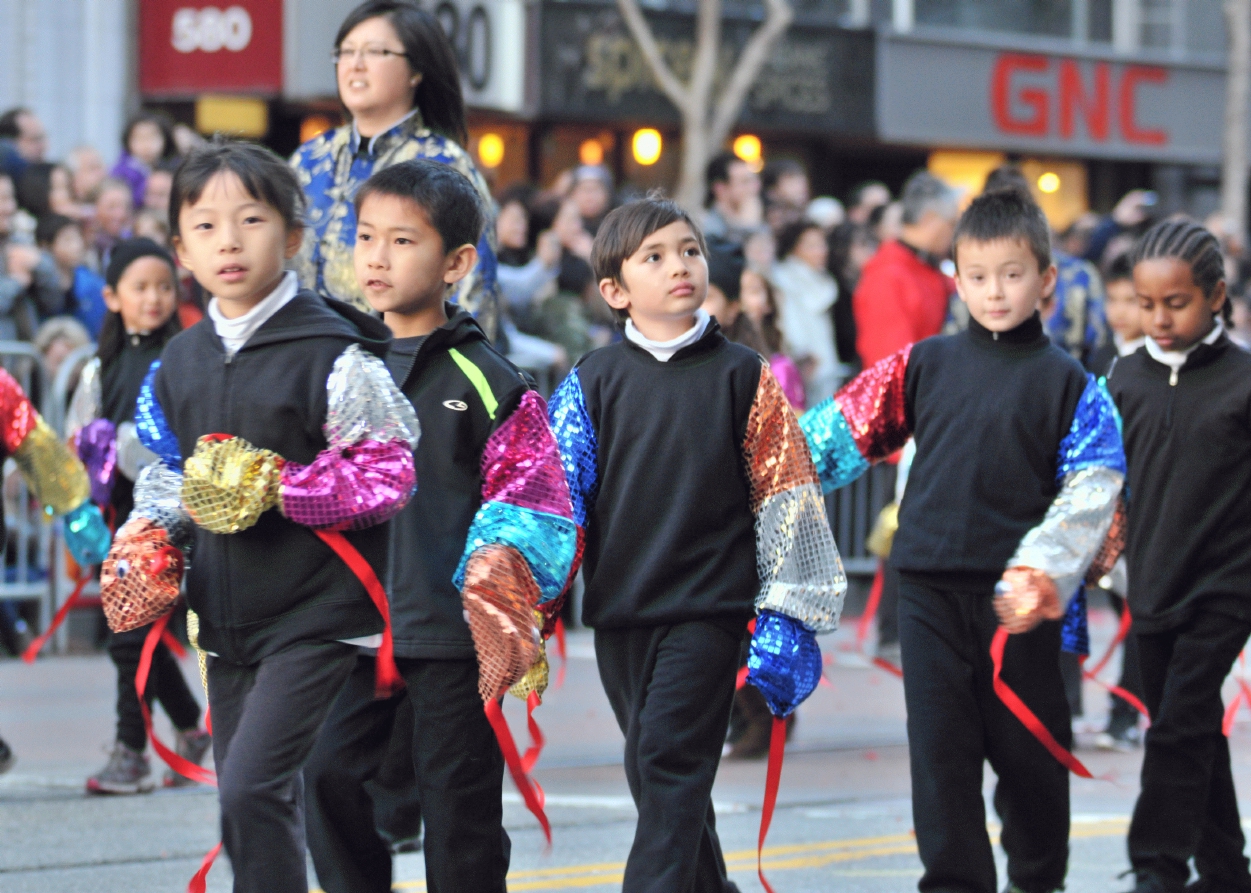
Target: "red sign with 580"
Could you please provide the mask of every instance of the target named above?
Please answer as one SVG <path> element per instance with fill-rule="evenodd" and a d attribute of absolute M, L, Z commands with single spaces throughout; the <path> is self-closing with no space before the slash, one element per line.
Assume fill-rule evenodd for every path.
<path fill-rule="evenodd" d="M 140 0 L 140 91 L 147 96 L 191 96 L 206 92 L 273 94 L 281 92 L 283 75 L 282 53 L 283 35 L 282 0 L 218 0 L 223 5 L 207 5 L 195 0 Z"/>

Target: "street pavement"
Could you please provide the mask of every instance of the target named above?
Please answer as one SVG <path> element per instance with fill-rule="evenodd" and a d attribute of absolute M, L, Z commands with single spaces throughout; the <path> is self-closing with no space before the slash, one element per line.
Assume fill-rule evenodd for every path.
<path fill-rule="evenodd" d="M 217 837 L 216 796 L 207 788 L 165 790 L 139 797 L 85 797 L 84 778 L 103 765 L 113 729 L 114 673 L 106 655 L 45 657 L 31 667 L 12 659 L 0 663 L 0 732 L 18 753 L 18 763 L 0 782 L 0 893 L 41 893 L 181 891 Z M 778 807 L 764 853 L 764 872 L 778 893 L 907 891 L 921 874 L 912 833 L 902 684 L 855 653 L 855 622 L 843 630 L 823 640 L 829 685 L 822 685 L 802 708 L 783 771 Z M 544 788 L 555 841 L 547 852 L 541 832 L 510 785 L 505 792 L 505 822 L 513 841 L 510 891 L 609 890 L 619 886 L 636 819 L 620 764 L 621 738 L 598 680 L 591 634 L 573 630 L 562 684 L 553 686 L 536 715 L 548 741 L 535 774 Z M 1104 753 L 1085 747 L 1078 751 L 1097 780 L 1073 779 L 1073 828 L 1068 889 L 1077 892 L 1126 890 L 1124 834 L 1137 789 L 1140 753 Z M 714 792 L 721 840 L 733 878 L 745 893 L 763 889 L 756 877 L 756 849 L 765 779 L 764 762 L 723 763 Z M 1245 713 L 1232 734 L 1235 773 L 1242 791 L 1251 790 L 1251 713 Z M 395 889 L 425 891 L 422 858 L 417 853 L 396 860 Z M 1107 695 L 1089 683 L 1081 728 L 1101 728 Z M 1091 619 L 1095 651 L 1099 654 L 1116 629 L 1111 612 L 1095 611 Z M 230 867 L 223 857 L 209 875 L 209 891 L 230 890 Z M 509 698 L 506 710 L 519 744 L 525 744 L 522 704 Z M 993 790 L 993 774 L 986 770 L 986 795 Z M 189 660 L 184 669 L 192 681 L 199 679 Z"/>

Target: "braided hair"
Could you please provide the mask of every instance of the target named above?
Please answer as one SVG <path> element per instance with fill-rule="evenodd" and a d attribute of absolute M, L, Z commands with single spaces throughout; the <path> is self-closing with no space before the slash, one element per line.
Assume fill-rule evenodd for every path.
<path fill-rule="evenodd" d="M 1225 279 L 1224 260 L 1218 239 L 1208 230 L 1196 222 L 1185 219 L 1168 219 L 1153 225 L 1137 242 L 1131 252 L 1131 264 L 1135 266 L 1144 261 L 1161 258 L 1174 258 L 1190 266 L 1192 280 L 1200 289 L 1206 298 L 1210 298 L 1218 286 Z M 1222 306 L 1221 313 L 1226 324 L 1232 323 L 1232 307 L 1227 299 Z"/>

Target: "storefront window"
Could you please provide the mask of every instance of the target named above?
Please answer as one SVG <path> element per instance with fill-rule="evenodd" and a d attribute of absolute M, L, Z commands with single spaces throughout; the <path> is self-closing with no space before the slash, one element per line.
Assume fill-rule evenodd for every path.
<path fill-rule="evenodd" d="M 915 23 L 921 26 L 936 26 L 1004 32 L 1013 32 L 1058 37 L 1070 37 L 1072 29 L 1072 0 L 915 0 Z"/>

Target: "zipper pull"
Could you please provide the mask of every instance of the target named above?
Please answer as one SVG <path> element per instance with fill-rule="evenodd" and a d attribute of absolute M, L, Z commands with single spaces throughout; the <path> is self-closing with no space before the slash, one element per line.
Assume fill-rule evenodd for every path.
<path fill-rule="evenodd" d="M 1178 382 L 1179 374 L 1179 370 L 1176 368 L 1172 368 L 1170 374 L 1169 382 L 1170 386 L 1176 386 Z"/>

